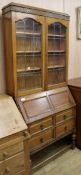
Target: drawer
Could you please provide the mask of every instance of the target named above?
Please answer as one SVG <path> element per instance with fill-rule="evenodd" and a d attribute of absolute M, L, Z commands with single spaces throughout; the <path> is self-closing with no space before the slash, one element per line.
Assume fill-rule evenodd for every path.
<path fill-rule="evenodd" d="M 75 126 L 75 119 L 70 119 L 72 120 L 68 120 L 66 124 L 67 130 L 67 131 L 72 130 Z"/>
<path fill-rule="evenodd" d="M 31 137 L 30 144 L 30 150 L 35 149 L 42 146 L 44 144 L 49 141 L 53 138 L 53 129 L 48 129 L 48 131 L 44 132 L 44 133 L 39 135 L 32 138 Z"/>
<path fill-rule="evenodd" d="M 72 117 L 75 117 L 75 109 L 71 109 L 69 110 L 68 110 L 58 114 L 57 116 L 56 114 L 56 124 L 63 121 L 68 119 Z"/>
<path fill-rule="evenodd" d="M 5 171 L 6 173 L 8 168 L 9 172 L 9 175 L 11 175 L 17 173 L 21 171 L 24 171 L 22 170 L 26 168 L 25 167 L 24 164 L 25 166 L 24 157 L 24 153 L 22 153 L 24 152 L 20 153 L 13 157 L 5 161 Z"/>
<path fill-rule="evenodd" d="M 0 175 L 15 175 L 17 173 L 24 171 L 25 166 L 24 165 L 24 153 L 23 152 L 19 154 L 17 154 L 17 155 L 10 158 L 4 161 L 0 164 Z"/>
<path fill-rule="evenodd" d="M 75 119 L 71 119 L 65 122 L 61 125 L 58 125 L 56 128 L 56 137 L 58 137 L 64 134 L 65 134 L 70 131 L 75 127 Z"/>
<path fill-rule="evenodd" d="M 12 145 L 10 146 L 0 150 L 0 161 L 2 161 L 20 152 L 23 150 L 23 142 L 19 143 L 16 143 L 18 144 Z"/>
<path fill-rule="evenodd" d="M 47 118 L 36 122 L 35 122 L 29 126 L 30 134 L 33 134 L 40 131 L 44 130 L 44 129 L 49 127 L 52 126 L 52 117 Z"/>

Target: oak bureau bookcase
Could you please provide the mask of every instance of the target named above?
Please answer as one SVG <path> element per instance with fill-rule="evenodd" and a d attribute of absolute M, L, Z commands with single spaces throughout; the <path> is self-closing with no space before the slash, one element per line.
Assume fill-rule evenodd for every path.
<path fill-rule="evenodd" d="M 28 127 L 29 132 L 31 136 L 30 143 L 30 153 L 33 154 L 56 141 L 68 135 L 73 135 L 73 147 L 75 144 L 75 118 L 76 114 L 75 103 L 71 94 L 67 86 L 68 72 L 68 53 L 69 31 L 69 17 L 67 14 L 59 13 L 39 8 L 12 3 L 2 8 L 3 18 L 4 39 L 5 51 L 5 56 L 6 78 L 6 87 L 7 93 L 15 98 L 17 104 Z"/>

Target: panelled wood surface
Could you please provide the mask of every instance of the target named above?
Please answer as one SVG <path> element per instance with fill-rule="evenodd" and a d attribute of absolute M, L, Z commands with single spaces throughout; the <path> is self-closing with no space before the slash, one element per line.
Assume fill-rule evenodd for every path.
<path fill-rule="evenodd" d="M 69 119 L 68 121 L 63 123 L 63 124 L 56 126 L 56 138 L 62 135 L 67 133 L 69 131 L 74 129 L 75 125 L 75 119 Z"/>
<path fill-rule="evenodd" d="M 0 150 L 0 161 L 2 161 L 9 158 L 10 157 L 24 150 L 23 146 L 23 142 L 19 143 L 18 143 L 14 145 L 14 144 L 10 146 Z"/>
<path fill-rule="evenodd" d="M 27 127 L 19 111 L 18 110 L 16 105 L 12 98 L 13 97 L 11 97 L 7 95 L 0 95 L 0 175 L 7 175 L 5 174 L 11 175 L 15 175 L 19 173 L 19 174 L 23 171 L 26 173 L 23 175 L 30 175 L 30 162 L 29 153 L 29 149 L 26 150 L 25 148 L 25 144 L 27 148 L 28 146 L 28 134 Z"/>
<path fill-rule="evenodd" d="M 43 119 L 39 121 L 35 122 L 30 125 L 29 124 L 29 128 L 30 134 L 34 134 L 40 131 L 40 132 L 49 127 L 53 125 L 52 117 L 50 116 L 49 118 Z"/>
<path fill-rule="evenodd" d="M 60 88 L 44 92 L 38 93 L 39 94 L 30 95 L 22 97 L 20 97 L 16 98 L 16 101 L 20 109 L 25 120 L 27 124 L 30 123 L 31 123 L 44 118 L 48 116 L 50 116 L 62 111 L 73 107 L 74 105 L 75 107 L 75 103 L 71 94 L 68 88 L 66 87 L 62 87 L 64 88 Z"/>
<path fill-rule="evenodd" d="M 24 170 L 24 153 L 19 153 L 18 155 L 14 156 L 11 158 L 4 161 L 0 163 L 0 169 L 1 171 L 0 170 L 1 175 L 6 175 L 8 172 L 8 175 L 12 175 L 21 171 Z"/>
<path fill-rule="evenodd" d="M 77 147 L 81 149 L 81 77 L 73 79 L 72 79 L 68 81 L 68 85 L 75 100 L 76 104 L 76 141 Z"/>
<path fill-rule="evenodd" d="M 12 59 L 12 54 L 13 56 L 12 51 L 12 46 L 13 48 L 12 43 L 12 24 L 11 19 L 6 18 L 4 19 L 3 17 L 3 24 L 4 28 L 3 26 L 4 34 L 4 41 L 5 39 L 4 45 L 6 49 L 5 50 L 5 58 L 6 56 L 5 61 L 6 67 L 5 65 L 6 72 L 6 76 L 5 74 L 6 78 L 6 84 L 7 86 L 6 87 L 7 93 L 14 95 L 15 91 L 14 90 L 14 85 L 13 76 L 14 72 L 13 61 L 14 60 L 10 59 L 10 56 Z M 9 36 L 8 31 L 11 35 L 9 38 Z M 12 75 L 11 73 L 12 71 Z"/>
<path fill-rule="evenodd" d="M 13 141 L 12 146 L 9 146 L 9 145 L 3 149 L 0 149 L 0 173 L 2 173 L 2 175 L 7 175 L 5 174 L 14 175 L 17 173 L 19 173 L 19 174 L 23 171 L 25 172 L 23 173 L 30 175 L 30 162 L 29 155 L 28 151 L 29 153 L 28 149 L 26 150 L 24 150 L 28 147 L 28 143 L 26 139 L 23 144 L 23 142 L 22 141 L 22 145 L 20 141 L 17 145 L 14 145 L 14 140 L 11 141 Z M 26 143 L 26 147 L 25 149 L 25 145 Z M 5 144 L 6 146 L 6 141 Z M 22 152 L 23 151 L 25 152 Z"/>
<path fill-rule="evenodd" d="M 48 99 L 45 97 L 40 97 L 42 98 L 34 99 L 31 101 L 31 100 L 27 102 L 24 102 L 24 106 L 25 110 L 29 117 L 33 117 L 34 116 L 40 115 L 47 112 L 48 111 L 50 111 L 50 105 L 49 107 Z"/>
<path fill-rule="evenodd" d="M 23 165 L 25 164 L 24 159 L 24 153 L 19 153 L 19 154 L 11 158 L 6 161 L 5 162 L 5 167 L 6 165 L 5 171 L 7 168 L 8 166 L 10 170 L 10 174 L 14 174 L 23 170 L 24 170 L 25 166 Z"/>
<path fill-rule="evenodd" d="M 53 138 L 54 132 L 53 134 L 53 129 L 48 129 L 48 130 L 42 133 L 31 138 L 30 143 L 30 150 L 32 150 L 38 148 L 47 143 L 51 141 Z"/>
<path fill-rule="evenodd" d="M 7 137 L 13 134 L 15 134 L 21 131 L 23 131 L 27 129 L 27 127 L 20 113 L 17 108 L 15 103 L 12 98 L 13 97 L 11 97 L 7 95 L 0 95 L 0 139 L 5 138 L 3 137 Z"/>
<path fill-rule="evenodd" d="M 57 114 L 52 116 L 53 117 L 49 116 L 47 119 L 43 119 L 43 123 L 46 123 L 45 128 L 40 129 L 40 127 L 42 122 L 40 119 L 40 122 L 35 122 L 36 125 L 33 124 L 29 125 L 29 129 L 30 127 L 31 129 L 30 132 L 31 136 L 30 145 L 30 151 L 31 151 L 35 150 L 35 152 L 37 148 L 41 148 L 45 143 L 46 145 L 45 141 L 47 141 L 44 139 L 47 139 L 48 142 L 52 141 L 56 139 L 56 141 L 59 137 L 63 137 L 63 135 L 68 135 L 68 133 L 73 133 L 75 128 L 75 119 L 76 113 L 75 108 L 71 108 L 71 109 L 66 110 L 62 112 L 58 113 Z M 50 135 L 46 134 L 50 132 L 48 131 L 52 131 L 53 129 L 53 138 L 52 136 L 50 141 Z M 50 121 L 49 124 L 49 125 L 53 127 L 48 129 L 47 125 L 46 121 Z M 34 126 L 34 129 L 32 129 L 33 128 Z M 33 130 L 33 135 L 32 133 Z M 53 125 L 50 125 L 51 124 Z"/>
<path fill-rule="evenodd" d="M 76 113 L 75 107 L 75 103 L 69 90 L 67 87 L 63 87 L 65 88 L 60 88 L 48 91 L 30 95 L 18 98 L 16 98 L 17 103 L 20 108 L 21 111 L 25 120 L 28 125 L 28 128 L 31 136 L 30 143 L 30 151 L 34 152 L 35 149 L 35 153 L 38 148 L 42 149 L 43 145 L 46 145 L 46 140 L 45 142 L 46 134 L 47 136 L 48 137 L 47 142 L 49 143 L 58 139 L 58 137 L 63 137 L 64 135 L 68 135 L 68 133 L 73 133 L 75 125 L 74 124 Z M 53 137 L 50 138 L 48 134 L 45 133 L 47 132 L 48 132 L 48 128 L 51 133 L 51 130 L 53 130 Z M 40 143 L 40 139 L 41 139 L 43 143 Z M 65 131 L 65 127 L 66 129 L 68 131 Z M 40 137 L 44 137 L 45 138 L 42 138 Z M 43 135 L 45 134 L 45 136 Z"/>
<path fill-rule="evenodd" d="M 14 143 L 15 140 L 12 138 L 11 142 L 12 140 L 11 144 L 9 140 L 8 144 L 7 144 L 5 139 L 4 146 L 2 143 L 1 147 L 3 148 L 0 148 L 0 171 L 2 174 L 0 175 L 5 175 L 7 174 L 12 175 L 19 174 L 24 172 L 24 175 L 27 175 L 25 174 L 29 175 L 31 174 L 30 161 L 29 152 L 29 148 L 28 144 L 29 146 L 27 139 L 19 141 L 19 139 L 15 145 L 15 141 Z"/>
<path fill-rule="evenodd" d="M 72 109 L 70 109 L 61 113 L 56 115 L 56 124 L 58 124 L 67 120 L 76 116 L 76 113 L 74 108 Z"/>

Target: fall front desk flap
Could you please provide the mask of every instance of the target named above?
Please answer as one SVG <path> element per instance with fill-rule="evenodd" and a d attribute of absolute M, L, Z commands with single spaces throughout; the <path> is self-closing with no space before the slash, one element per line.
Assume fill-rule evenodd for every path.
<path fill-rule="evenodd" d="M 19 132 L 24 130 L 28 128 L 27 127 L 22 117 L 22 116 L 19 111 L 13 99 L 11 99 L 13 98 L 7 95 L 0 95 L 0 139 L 8 136 Z"/>
<path fill-rule="evenodd" d="M 69 87 L 62 87 L 64 88 L 60 88 L 48 91 L 43 92 L 36 94 L 34 94 L 22 97 L 18 97 L 16 100 L 24 118 L 26 122 L 26 123 L 30 123 L 43 118 L 54 114 L 63 110 L 65 110 L 73 106 L 75 106 L 75 104 L 71 94 L 68 88 Z"/>

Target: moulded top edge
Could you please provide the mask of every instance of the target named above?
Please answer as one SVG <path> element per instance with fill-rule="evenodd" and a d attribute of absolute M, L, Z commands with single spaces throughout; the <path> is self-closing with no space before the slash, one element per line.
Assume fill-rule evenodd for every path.
<path fill-rule="evenodd" d="M 10 3 L 2 8 L 3 15 L 4 14 L 8 12 L 13 11 L 20 12 L 18 11 L 22 12 L 26 12 L 24 13 L 28 12 L 25 10 L 31 10 L 31 12 L 39 11 L 40 13 L 40 15 L 44 15 L 44 13 L 46 13 L 51 14 L 48 16 L 53 15 L 63 16 L 61 17 L 65 19 L 65 17 L 67 21 L 68 20 L 70 19 L 70 16 L 67 14 L 61 12 L 51 11 L 53 10 L 44 9 L 36 7 L 31 7 L 33 6 L 26 5 L 15 3 L 11 2 L 13 3 Z"/>

